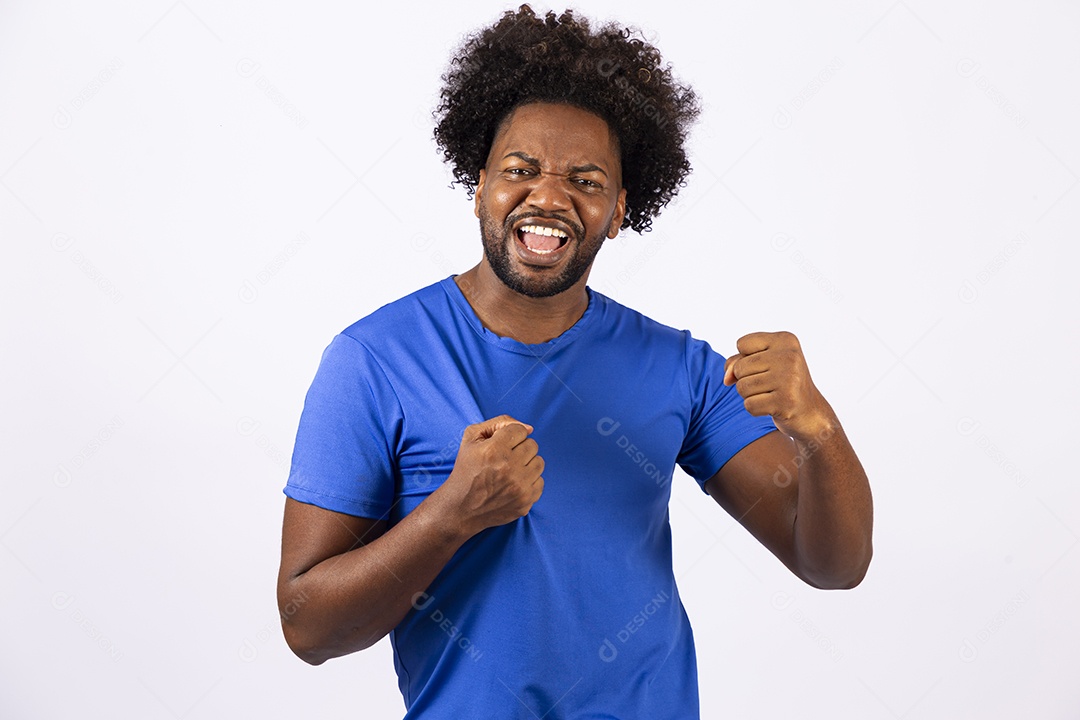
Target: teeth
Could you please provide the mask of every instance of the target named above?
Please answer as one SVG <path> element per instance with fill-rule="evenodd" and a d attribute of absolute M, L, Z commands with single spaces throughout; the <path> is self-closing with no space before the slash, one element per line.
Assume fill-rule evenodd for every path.
<path fill-rule="evenodd" d="M 534 234 L 548 236 L 555 236 L 561 238 L 567 238 L 568 234 L 560 229 L 533 225 L 528 225 L 521 228 L 522 231 Z"/>

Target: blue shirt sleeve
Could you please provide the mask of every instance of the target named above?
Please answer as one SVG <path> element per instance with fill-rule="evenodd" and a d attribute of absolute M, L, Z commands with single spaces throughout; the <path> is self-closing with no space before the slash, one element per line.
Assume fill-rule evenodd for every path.
<path fill-rule="evenodd" d="M 705 342 L 692 338 L 687 332 L 687 367 L 692 403 L 692 409 L 689 427 L 677 460 L 684 471 L 696 480 L 704 492 L 704 484 L 729 460 L 746 445 L 776 428 L 770 416 L 756 417 L 747 412 L 735 387 L 723 385 L 725 358 L 716 352 Z"/>
<path fill-rule="evenodd" d="M 384 518 L 392 507 L 396 480 L 395 453 L 402 425 L 403 414 L 396 393 L 377 361 L 363 344 L 348 335 L 338 334 L 323 352 L 318 370 L 306 396 L 294 446 L 289 477 L 284 492 L 290 498 L 337 512 L 368 518 Z"/>

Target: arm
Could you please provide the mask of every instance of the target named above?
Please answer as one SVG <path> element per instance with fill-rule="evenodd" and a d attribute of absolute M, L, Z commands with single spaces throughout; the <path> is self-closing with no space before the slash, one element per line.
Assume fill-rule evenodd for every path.
<path fill-rule="evenodd" d="M 861 583 L 872 557 L 872 500 L 868 479 L 833 410 L 812 383 L 797 338 L 789 333 L 755 333 L 739 340 L 739 354 L 727 359 L 725 383 L 734 383 L 750 414 L 771 415 L 781 432 L 767 434 L 741 450 L 705 484 L 706 491 L 793 572 L 810 585 L 821 588 L 851 588 Z"/>
<path fill-rule="evenodd" d="M 282 555 L 277 591 L 283 631 L 290 648 L 305 661 L 317 666 L 326 660 L 370 647 L 392 630 L 412 608 L 417 594 L 425 590 L 465 541 L 487 527 L 504 524 L 526 514 L 542 492 L 543 459 L 537 454 L 537 444 L 526 436 L 533 430 L 506 415 L 466 428 L 452 475 L 414 510 L 388 531 L 386 521 L 349 516 L 287 499 L 282 534 Z"/>

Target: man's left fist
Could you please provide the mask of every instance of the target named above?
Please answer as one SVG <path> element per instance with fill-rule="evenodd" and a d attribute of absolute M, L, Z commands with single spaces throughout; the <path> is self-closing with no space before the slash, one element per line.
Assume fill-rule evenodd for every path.
<path fill-rule="evenodd" d="M 797 440 L 809 441 L 832 428 L 836 421 L 832 409 L 813 383 L 798 339 L 790 332 L 758 332 L 745 335 L 736 342 L 738 354 L 728 357 L 725 364 L 724 385 L 734 384 L 748 412 L 754 416 L 770 415 L 779 429 Z"/>

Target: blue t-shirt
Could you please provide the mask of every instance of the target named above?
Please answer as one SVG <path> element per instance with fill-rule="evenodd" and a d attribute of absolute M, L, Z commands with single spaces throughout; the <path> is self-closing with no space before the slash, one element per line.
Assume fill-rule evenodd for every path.
<path fill-rule="evenodd" d="M 506 525 L 485 529 L 464 544 L 389 637 L 408 719 L 494 718 L 697 719 L 699 711 L 694 638 L 674 581 L 668 508 L 673 469 L 677 463 L 702 486 L 742 447 L 775 428 L 770 418 L 749 416 L 733 386 L 722 384 L 724 358 L 686 332 L 666 327 L 590 289 L 588 309 L 575 325 L 550 342 L 528 345 L 486 330 L 451 276 L 377 310 L 337 335 L 324 352 L 301 415 L 285 494 L 296 500 L 354 516 L 387 518 L 392 527 L 450 476 L 464 427 L 505 413 L 531 426 L 545 464 L 543 493 L 527 515 Z"/>

